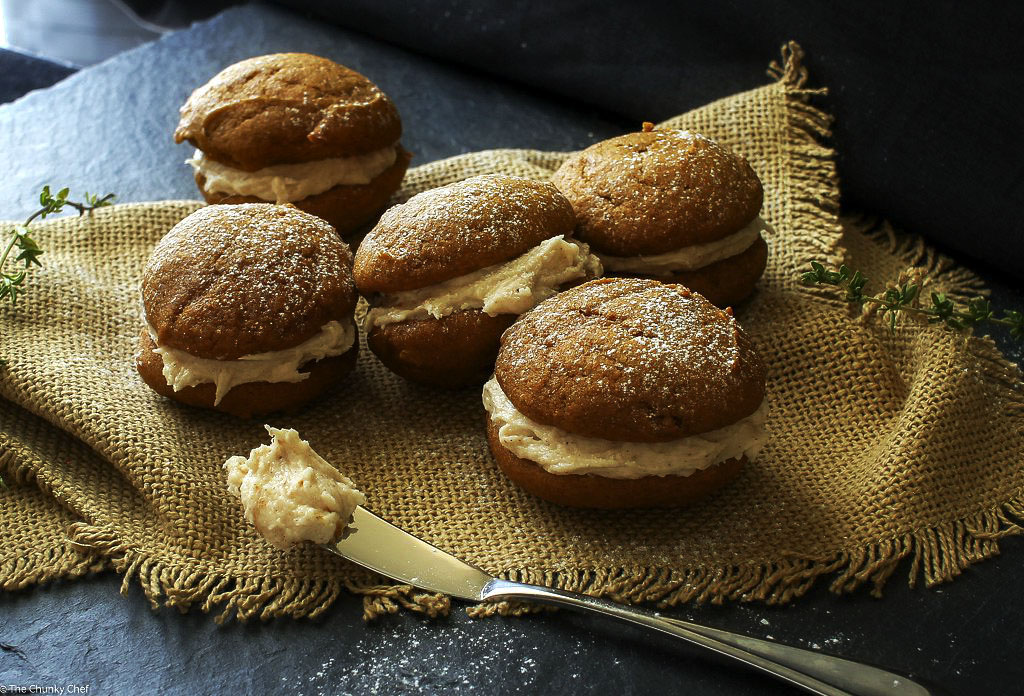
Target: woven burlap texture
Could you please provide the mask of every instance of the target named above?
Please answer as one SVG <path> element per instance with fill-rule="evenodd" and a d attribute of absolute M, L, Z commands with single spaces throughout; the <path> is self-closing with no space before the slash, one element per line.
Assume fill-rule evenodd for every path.
<path fill-rule="evenodd" d="M 811 106 L 797 47 L 788 46 L 772 84 L 722 100 L 667 122 L 708 134 L 746 156 L 766 186 L 764 215 L 771 223 L 769 266 L 755 296 L 736 312 L 769 366 L 770 440 L 759 459 L 730 487 L 702 503 L 681 511 L 598 512 L 561 509 L 526 496 L 501 476 L 487 451 L 479 389 L 448 393 L 411 385 L 387 372 L 364 346 L 356 372 L 335 392 L 298 413 L 269 417 L 270 425 L 295 428 L 367 493 L 369 508 L 407 530 L 497 575 L 635 602 L 759 600 L 780 604 L 798 596 L 826 574 L 834 591 L 849 591 L 867 582 L 877 591 L 905 556 L 913 558 L 909 579 L 933 583 L 955 577 L 966 565 L 996 553 L 999 536 L 1020 532 L 1024 408 L 1015 371 L 988 342 L 907 320 L 892 333 L 882 322 L 853 318 L 843 303 L 798 285 L 799 274 L 813 258 L 832 264 L 845 257 L 879 282 L 896 278 L 909 262 L 921 262 L 938 289 L 970 291 L 972 278 L 886 233 L 842 229 L 837 218 L 838 193 L 824 115 Z M 0 495 L 5 542 L 0 554 L 0 582 L 6 590 L 113 566 L 127 585 L 137 580 L 154 604 L 219 611 L 219 617 L 314 616 L 346 589 L 364 595 L 367 617 L 404 607 L 436 615 L 448 611 L 447 599 L 393 585 L 313 547 L 276 551 L 245 525 L 238 502 L 227 495 L 222 462 L 269 439 L 259 421 L 243 421 L 166 401 L 147 389 L 132 367 L 140 327 L 139 274 L 156 241 L 199 202 L 165 202 L 119 206 L 37 225 L 46 253 L 16 311 L 4 309 L 0 385 L 0 468 L 9 486 Z M 565 154 L 504 150 L 464 155 L 411 170 L 399 198 L 475 174 L 493 171 L 547 178 Z M 473 610 L 477 615 L 522 608 L 490 605 Z"/>

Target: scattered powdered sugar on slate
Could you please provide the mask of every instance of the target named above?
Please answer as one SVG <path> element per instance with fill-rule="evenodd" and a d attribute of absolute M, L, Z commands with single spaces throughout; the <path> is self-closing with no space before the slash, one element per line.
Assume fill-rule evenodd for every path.
<path fill-rule="evenodd" d="M 476 624 L 454 619 L 440 624 L 423 621 L 406 622 L 402 628 L 379 623 L 369 627 L 355 644 L 338 644 L 345 654 L 341 659 L 329 658 L 316 671 L 294 679 L 282 678 L 281 687 L 292 693 L 319 696 L 329 694 L 388 695 L 399 693 L 494 693 L 494 684 L 507 684 L 510 693 L 534 693 L 543 687 L 537 683 L 537 656 L 542 647 L 528 642 L 529 620 L 509 621 L 507 632 L 496 639 Z"/>

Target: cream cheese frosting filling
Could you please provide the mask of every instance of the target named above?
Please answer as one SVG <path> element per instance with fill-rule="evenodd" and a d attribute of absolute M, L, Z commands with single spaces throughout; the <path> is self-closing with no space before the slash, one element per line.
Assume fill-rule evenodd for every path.
<path fill-rule="evenodd" d="M 299 541 L 327 543 L 337 540 L 347 525 L 355 508 L 365 502 L 365 497 L 354 485 L 352 481 L 320 456 L 292 429 L 281 429 L 265 426 L 272 437 L 271 443 L 252 449 L 248 458 L 234 455 L 225 462 L 228 490 L 242 501 L 246 520 L 271 543 L 284 550 Z"/>
<path fill-rule="evenodd" d="M 365 185 L 392 166 L 397 158 L 397 144 L 357 156 L 317 160 L 309 162 L 274 165 L 250 172 L 234 168 L 211 159 L 199 150 L 186 162 L 205 178 L 204 186 L 207 190 L 236 195 L 254 196 L 263 200 L 281 203 L 299 201 L 309 196 L 316 195 L 339 185 Z"/>
<path fill-rule="evenodd" d="M 419 289 L 384 295 L 377 300 L 365 317 L 364 330 L 369 331 L 373 326 L 429 318 L 438 319 L 461 310 L 479 309 L 491 316 L 502 314 L 521 314 L 556 293 L 562 284 L 578 279 L 598 277 L 602 274 L 601 263 L 585 243 L 566 239 L 561 235 L 546 240 L 513 260 L 492 266 L 440 283 Z"/>
<path fill-rule="evenodd" d="M 163 360 L 163 375 L 168 384 L 177 392 L 184 388 L 206 383 L 213 383 L 216 387 L 214 406 L 236 385 L 253 382 L 299 382 L 308 378 L 308 373 L 299 372 L 298 368 L 307 362 L 343 354 L 349 350 L 355 342 L 356 332 L 354 323 L 331 321 L 324 325 L 319 333 L 292 348 L 242 356 L 235 360 L 218 360 L 197 357 L 185 351 L 160 345 L 151 325 L 148 329 L 156 346 L 154 350 Z"/>
<path fill-rule="evenodd" d="M 685 246 L 679 249 L 661 254 L 644 256 L 621 257 L 598 254 L 606 270 L 613 272 L 638 273 L 655 275 L 683 271 L 692 271 L 742 253 L 757 241 L 762 232 L 772 232 L 770 225 L 760 217 L 756 218 L 738 231 L 713 242 Z"/>
<path fill-rule="evenodd" d="M 767 400 L 751 415 L 723 428 L 666 442 L 626 442 L 579 436 L 552 426 L 537 423 L 518 411 L 504 393 L 496 379 L 492 377 L 483 387 L 483 404 L 498 431 L 499 443 L 516 456 L 534 462 L 551 474 L 592 474 L 608 478 L 633 479 L 649 476 L 688 475 L 727 460 L 744 456 L 753 461 L 767 440 Z"/>

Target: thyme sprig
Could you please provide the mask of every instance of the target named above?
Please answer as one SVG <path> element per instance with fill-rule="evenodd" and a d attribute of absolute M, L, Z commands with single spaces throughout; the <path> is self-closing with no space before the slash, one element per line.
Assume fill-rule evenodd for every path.
<path fill-rule="evenodd" d="M 40 208 L 31 214 L 22 225 L 15 226 L 0 258 L 0 301 L 8 298 L 12 306 L 16 306 L 18 297 L 22 290 L 27 277 L 28 270 L 32 265 L 41 266 L 39 258 L 44 252 L 37 241 L 32 235 L 29 225 L 36 219 L 44 219 L 49 215 L 62 212 L 67 205 L 75 209 L 82 215 L 100 207 L 111 205 L 115 194 L 110 193 L 101 197 L 85 192 L 83 202 L 68 200 L 69 188 L 61 188 L 54 196 L 48 185 L 42 188 L 39 198 Z M 19 252 L 14 259 L 14 263 L 22 262 L 24 267 L 8 272 L 5 267 L 14 248 Z"/>
<path fill-rule="evenodd" d="M 899 313 L 911 313 L 925 316 L 929 323 L 942 324 L 953 330 L 966 331 L 986 323 L 1007 326 L 1013 338 L 1024 339 L 1024 312 L 1009 310 L 997 316 L 987 298 L 979 297 L 968 300 L 965 306 L 961 306 L 942 292 L 930 292 L 929 304 L 921 304 L 923 281 L 919 278 L 902 278 L 878 296 L 866 294 L 864 288 L 869 279 L 860 272 L 841 264 L 838 271 L 827 269 L 822 263 L 811 261 L 811 270 L 803 272 L 800 278 L 803 285 L 824 285 L 837 287 L 842 292 L 846 301 L 877 312 L 888 321 L 890 329 L 894 330 Z"/>
<path fill-rule="evenodd" d="M 68 199 L 69 187 L 62 188 L 56 194 L 52 194 L 49 185 L 44 185 L 40 193 L 39 200 L 41 207 L 30 215 L 23 224 L 14 227 L 0 259 L 0 303 L 7 297 L 12 307 L 16 306 L 18 297 L 26 281 L 28 270 L 33 265 L 42 267 L 39 258 L 44 252 L 38 242 L 32 235 L 29 226 L 35 219 L 44 219 L 50 215 L 62 212 L 67 205 L 78 211 L 80 216 L 95 209 L 111 205 L 115 194 L 109 193 L 101 197 L 84 192 L 82 203 Z M 9 257 L 15 248 L 19 251 L 13 263 L 23 262 L 24 267 L 8 272 L 6 268 Z M 0 357 L 0 368 L 6 366 L 7 361 Z M 4 480 L 0 476 L 0 488 L 7 488 Z"/>

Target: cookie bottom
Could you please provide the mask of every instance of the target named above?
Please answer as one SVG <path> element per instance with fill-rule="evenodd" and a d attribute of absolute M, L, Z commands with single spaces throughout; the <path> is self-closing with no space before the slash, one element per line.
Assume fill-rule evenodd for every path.
<path fill-rule="evenodd" d="M 502 314 L 491 316 L 479 310 L 462 310 L 438 319 L 424 319 L 374 326 L 366 337 L 368 346 L 387 368 L 406 379 L 418 383 L 447 388 L 456 388 L 483 383 L 493 371 L 501 335 L 518 317 L 513 314 Z"/>
<path fill-rule="evenodd" d="M 188 387 L 175 392 L 163 376 L 163 361 L 160 355 L 154 352 L 155 344 L 148 331 L 143 330 L 140 336 L 138 352 L 136 356 L 136 368 L 145 383 L 161 395 L 184 404 L 221 411 L 238 417 L 245 418 L 295 408 L 319 396 L 354 369 L 358 355 L 358 341 L 348 351 L 340 355 L 305 364 L 300 369 L 310 375 L 306 379 L 298 382 L 257 382 L 241 384 L 234 387 L 214 407 L 215 387 L 211 382 Z"/>
<path fill-rule="evenodd" d="M 293 206 L 329 222 L 342 237 L 358 230 L 375 219 L 386 205 L 392 195 L 400 186 L 412 155 L 399 146 L 395 163 L 366 185 L 339 185 L 321 193 L 292 202 Z M 269 202 L 254 196 L 208 191 L 205 187 L 206 178 L 197 172 L 195 176 L 196 183 L 205 200 L 211 204 L 262 203 Z"/>
<path fill-rule="evenodd" d="M 736 479 L 748 458 L 731 459 L 687 476 L 649 476 L 636 479 L 613 479 L 590 474 L 551 474 L 532 461 L 519 458 L 500 444 L 497 426 L 487 417 L 487 436 L 491 451 L 501 471 L 513 482 L 529 493 L 550 502 L 570 507 L 607 509 L 648 508 L 671 508 L 685 506 L 709 495 Z"/>
<path fill-rule="evenodd" d="M 648 277 L 664 282 L 684 285 L 691 290 L 702 295 L 715 305 L 721 308 L 738 304 L 752 293 L 757 282 L 765 270 L 768 253 L 767 243 L 759 235 L 757 240 L 749 247 L 739 254 L 691 271 L 683 271 L 662 275 L 641 276 L 634 274 L 607 274 L 622 277 Z"/>

